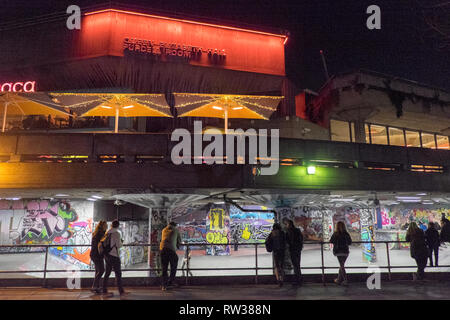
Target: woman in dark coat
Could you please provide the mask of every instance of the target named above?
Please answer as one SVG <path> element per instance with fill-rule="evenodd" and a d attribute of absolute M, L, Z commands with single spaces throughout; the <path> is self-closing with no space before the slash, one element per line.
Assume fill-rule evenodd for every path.
<path fill-rule="evenodd" d="M 281 227 L 280 223 L 275 223 L 271 232 L 266 240 L 266 246 L 271 248 L 273 255 L 274 264 L 275 268 L 275 275 L 278 283 L 280 287 L 283 286 L 284 261 L 285 256 L 286 242 L 286 236 Z"/>
<path fill-rule="evenodd" d="M 330 241 L 333 245 L 333 254 L 337 257 L 340 266 L 339 271 L 338 278 L 333 281 L 337 284 L 347 285 L 348 283 L 347 277 L 345 269 L 345 261 L 347 260 L 349 253 L 349 245 L 351 245 L 352 241 L 350 236 L 346 229 L 345 225 L 342 221 L 338 221 L 336 225 L 336 230 L 331 237 Z"/>
<path fill-rule="evenodd" d="M 100 281 L 105 270 L 104 259 L 103 255 L 100 255 L 98 251 L 98 244 L 105 234 L 107 230 L 107 222 L 102 220 L 98 224 L 93 233 L 92 237 L 90 257 L 95 267 L 95 276 L 91 291 L 95 293 L 101 293 L 100 286 Z"/>
<path fill-rule="evenodd" d="M 417 273 L 413 275 L 414 279 L 421 280 L 424 278 L 425 274 L 424 270 L 426 266 L 429 255 L 428 247 L 427 246 L 424 232 L 419 228 L 415 222 L 411 222 L 408 229 L 406 236 L 406 241 L 410 242 L 410 253 L 411 257 L 415 259 L 418 267 Z"/>

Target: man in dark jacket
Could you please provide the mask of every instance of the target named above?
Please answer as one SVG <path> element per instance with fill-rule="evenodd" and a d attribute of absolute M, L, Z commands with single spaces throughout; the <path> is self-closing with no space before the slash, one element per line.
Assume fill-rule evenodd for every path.
<path fill-rule="evenodd" d="M 437 268 L 438 264 L 439 247 L 440 245 L 439 233 L 435 228 L 435 223 L 431 222 L 428 224 L 428 228 L 425 232 L 425 236 L 429 250 L 429 254 L 430 266 L 433 267 L 433 261 L 432 257 L 434 251 L 435 261 L 435 265 Z"/>
<path fill-rule="evenodd" d="M 301 262 L 301 252 L 303 248 L 303 236 L 300 229 L 296 228 L 292 220 L 287 218 L 282 219 L 286 229 L 286 238 L 289 250 L 291 262 L 293 266 L 295 277 L 295 285 L 301 285 L 301 270 L 300 266 Z"/>
<path fill-rule="evenodd" d="M 440 240 L 441 244 L 443 242 L 450 242 L 450 222 L 448 219 L 444 218 L 441 221 L 441 227 Z"/>

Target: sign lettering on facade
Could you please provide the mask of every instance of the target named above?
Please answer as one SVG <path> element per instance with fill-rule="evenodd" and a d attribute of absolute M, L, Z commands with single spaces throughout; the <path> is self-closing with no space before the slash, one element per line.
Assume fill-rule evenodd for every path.
<path fill-rule="evenodd" d="M 206 54 L 208 58 L 213 63 L 224 61 L 226 54 L 225 49 L 209 48 L 182 44 L 161 42 L 150 40 L 146 40 L 131 38 L 125 38 L 123 42 L 123 47 L 124 51 L 133 52 L 152 55 L 152 56 L 167 57 L 172 56 L 186 59 L 187 61 L 194 60 L 200 60 L 203 54 Z"/>
<path fill-rule="evenodd" d="M 26 82 L 14 82 L 16 83 L 11 82 L 7 82 L 0 85 L 0 91 L 3 92 L 35 92 L 36 82 L 37 81 L 28 81 Z"/>

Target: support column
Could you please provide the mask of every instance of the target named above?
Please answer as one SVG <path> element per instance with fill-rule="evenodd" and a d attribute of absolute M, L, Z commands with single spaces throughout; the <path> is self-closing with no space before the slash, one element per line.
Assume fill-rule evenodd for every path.
<path fill-rule="evenodd" d="M 375 208 L 365 208 L 360 210 L 361 235 L 361 241 L 375 241 L 374 222 L 373 216 L 375 212 Z M 372 263 L 376 262 L 376 253 L 375 244 L 371 243 L 362 244 L 362 251 L 363 261 L 367 262 Z"/>
<path fill-rule="evenodd" d="M 159 246 L 161 239 L 162 230 L 166 227 L 168 222 L 167 219 L 168 208 L 152 208 L 149 212 L 149 242 L 152 246 L 148 255 L 148 264 L 149 268 L 156 269 L 161 268 L 160 258 L 159 251 Z M 157 277 L 161 275 L 161 272 L 151 271 L 149 273 L 149 277 Z"/>

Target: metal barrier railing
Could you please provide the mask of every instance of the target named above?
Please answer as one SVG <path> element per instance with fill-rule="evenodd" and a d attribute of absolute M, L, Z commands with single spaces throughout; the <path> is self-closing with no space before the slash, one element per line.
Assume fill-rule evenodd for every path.
<path fill-rule="evenodd" d="M 185 283 L 188 284 L 189 274 L 193 271 L 219 271 L 242 270 L 251 270 L 255 271 L 255 284 L 258 284 L 259 270 L 272 270 L 274 267 L 260 267 L 258 264 L 258 247 L 264 246 L 264 243 L 235 243 L 231 242 L 218 244 L 210 243 L 182 243 L 186 250 L 192 247 L 199 247 L 218 246 L 244 246 L 249 247 L 254 246 L 255 267 L 251 267 L 199 268 L 190 268 L 189 263 L 186 263 L 186 268 L 179 269 L 185 276 Z M 45 255 L 44 262 L 44 268 L 41 270 L 0 270 L 0 274 L 43 273 L 43 286 L 47 286 L 47 273 L 66 272 L 69 270 L 60 270 L 48 269 L 48 261 L 49 249 L 53 247 L 59 247 L 63 248 L 68 247 L 91 247 L 91 244 L 72 244 L 68 245 L 52 244 L 38 244 L 28 245 L 0 245 L 0 250 L 3 248 L 44 248 Z M 393 243 L 397 244 L 410 242 L 404 241 L 353 241 L 353 244 L 385 244 L 386 251 L 387 265 L 383 266 L 376 265 L 380 269 L 387 269 L 388 275 L 388 279 L 391 281 L 392 269 L 397 268 L 418 268 L 414 265 L 391 265 L 389 244 Z M 321 259 L 321 266 L 301 267 L 301 270 L 321 270 L 322 282 L 325 283 L 325 269 L 339 269 L 339 266 L 326 266 L 324 256 L 324 245 L 330 244 L 330 242 L 317 242 L 305 241 L 304 244 L 311 244 L 320 245 Z M 146 272 L 161 272 L 162 268 L 123 268 L 123 272 L 135 271 Z M 156 248 L 153 252 L 158 252 L 159 244 L 124 244 L 123 247 L 146 247 L 150 250 Z M 346 266 L 345 269 L 367 269 L 367 265 L 361 266 Z M 78 270 L 81 272 L 94 272 L 91 262 L 90 268 Z M 439 267 L 449 268 L 450 265 L 439 265 Z M 20 251 L 17 253 L 34 253 Z M 11 253 L 13 252 L 3 252 L 3 254 Z"/>

